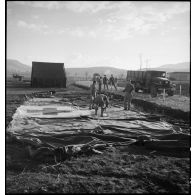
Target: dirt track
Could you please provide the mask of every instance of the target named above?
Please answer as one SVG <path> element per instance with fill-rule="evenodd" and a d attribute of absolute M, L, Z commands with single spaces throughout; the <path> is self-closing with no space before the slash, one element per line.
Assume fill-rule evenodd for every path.
<path fill-rule="evenodd" d="M 29 163 L 28 159 L 21 161 L 20 156 L 23 149 L 16 145 L 7 144 L 6 157 L 7 177 L 6 175 L 7 185 L 7 192 L 36 192 L 34 193 L 40 192 L 77 193 L 81 192 L 90 193 L 114 192 L 127 193 L 147 193 L 174 192 L 178 193 L 180 192 L 189 193 L 190 183 L 189 184 L 190 174 L 190 164 L 189 153 L 184 153 L 182 158 L 170 152 L 156 151 L 147 150 L 141 147 L 135 146 L 130 148 L 128 147 L 122 147 L 110 148 L 104 152 L 104 155 L 95 155 L 76 157 L 54 166 L 44 164 L 44 163 Z M 17 95 L 14 95 L 14 90 L 7 91 L 7 109 L 6 122 L 11 121 L 11 116 L 15 111 L 16 107 L 22 103 L 23 94 L 30 94 L 33 90 L 21 90 L 17 90 Z M 78 93 L 87 96 L 89 92 L 70 86 L 67 91 L 68 96 L 74 98 Z M 63 91 L 59 91 L 57 95 L 63 96 Z M 182 123 L 185 129 L 189 131 L 188 126 Z M 120 101 L 116 102 L 120 105 Z"/>

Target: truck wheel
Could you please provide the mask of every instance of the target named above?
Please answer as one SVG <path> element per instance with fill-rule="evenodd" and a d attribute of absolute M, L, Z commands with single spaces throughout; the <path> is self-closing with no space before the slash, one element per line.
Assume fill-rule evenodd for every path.
<path fill-rule="evenodd" d="M 156 97 L 157 95 L 157 91 L 155 87 L 153 86 L 152 85 L 150 89 L 151 97 Z"/>
<path fill-rule="evenodd" d="M 168 96 L 173 96 L 174 94 L 175 93 L 171 90 L 170 90 L 167 92 Z"/>
<path fill-rule="evenodd" d="M 149 93 L 151 92 L 147 89 L 143 89 L 143 93 Z"/>

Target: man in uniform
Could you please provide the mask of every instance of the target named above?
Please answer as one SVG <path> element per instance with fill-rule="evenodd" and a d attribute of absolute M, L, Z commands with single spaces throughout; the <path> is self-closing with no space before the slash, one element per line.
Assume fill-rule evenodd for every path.
<path fill-rule="evenodd" d="M 99 88 L 99 93 L 101 93 L 103 80 L 101 76 L 99 78 L 99 84 L 98 82 Z"/>
<path fill-rule="evenodd" d="M 94 105 L 95 109 L 95 115 L 97 115 L 98 107 L 101 107 L 101 117 L 103 117 L 103 113 L 105 109 L 106 111 L 106 107 L 107 108 L 109 103 L 109 99 L 108 96 L 107 96 L 104 94 L 97 93 L 99 94 L 95 97 L 94 101 L 95 107 Z"/>
<path fill-rule="evenodd" d="M 127 80 L 127 83 L 124 90 L 122 91 L 125 92 L 124 101 L 124 110 L 130 110 L 131 103 L 133 95 L 132 94 L 133 90 L 134 92 L 134 86 L 131 82 L 131 80 Z"/>
<path fill-rule="evenodd" d="M 96 82 L 94 79 L 93 82 L 90 87 L 90 97 L 91 95 L 90 100 L 90 105 L 89 109 L 92 109 L 93 108 L 94 100 L 96 96 L 97 91 L 96 86 Z"/>
<path fill-rule="evenodd" d="M 115 77 L 114 80 L 115 86 L 117 90 L 118 81 L 117 77 Z"/>
<path fill-rule="evenodd" d="M 114 87 L 116 91 L 117 89 L 115 85 L 115 81 L 113 76 L 112 73 L 110 79 L 111 91 L 112 89 L 112 84 Z"/>
<path fill-rule="evenodd" d="M 108 91 L 108 77 L 107 79 L 106 75 L 104 75 L 103 79 L 104 91 L 106 87 Z"/>

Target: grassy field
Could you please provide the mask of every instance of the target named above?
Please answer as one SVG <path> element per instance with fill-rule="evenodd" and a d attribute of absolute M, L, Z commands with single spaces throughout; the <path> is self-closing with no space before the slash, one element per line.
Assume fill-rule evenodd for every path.
<path fill-rule="evenodd" d="M 118 193 L 190 193 L 190 152 L 185 152 L 171 153 L 170 151 L 164 152 L 148 150 L 140 146 L 130 146 L 110 147 L 103 151 L 103 154 L 83 155 L 78 157 L 74 157 L 58 164 L 52 164 L 33 161 L 29 159 L 25 152 L 24 146 L 12 143 L 7 141 L 6 146 L 6 192 L 9 193 Z M 24 94 L 31 94 L 35 89 L 10 88 L 12 89 L 7 89 L 6 100 L 6 124 L 9 124 L 12 116 L 16 109 L 24 100 Z M 65 91 L 70 91 L 70 93 L 81 94 L 85 94 L 89 92 L 70 85 Z M 60 93 L 63 94 L 63 88 Z"/>
<path fill-rule="evenodd" d="M 153 98 L 151 98 L 149 94 L 136 93 L 133 98 L 142 99 L 146 101 L 154 103 L 161 106 L 164 106 L 172 108 L 172 109 L 181 110 L 185 112 L 189 112 L 190 110 L 190 98 L 185 96 L 176 95 L 170 96 L 166 96 L 164 102 L 163 95 L 158 95 L 157 97 Z"/>

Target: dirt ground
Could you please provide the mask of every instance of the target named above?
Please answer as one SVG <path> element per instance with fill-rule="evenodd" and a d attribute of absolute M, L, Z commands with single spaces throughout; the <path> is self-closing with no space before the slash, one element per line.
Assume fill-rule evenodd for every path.
<path fill-rule="evenodd" d="M 190 193 L 190 179 L 191 175 L 190 170 L 190 151 L 180 151 L 173 153 L 170 151 L 160 151 L 148 150 L 140 146 L 126 146 L 110 147 L 103 151 L 103 154 L 84 155 L 77 157 L 73 157 L 68 160 L 57 164 L 53 164 L 30 161 L 25 155 L 25 148 L 22 146 L 7 142 L 6 145 L 6 192 L 9 193 Z M 16 109 L 25 99 L 23 94 L 30 94 L 35 90 L 31 89 L 13 88 L 8 88 L 6 95 L 6 125 L 8 125 L 12 118 L 12 116 Z M 64 91 L 70 91 L 71 94 L 87 95 L 90 92 L 70 85 Z M 59 93 L 63 94 L 63 89 Z"/>
<path fill-rule="evenodd" d="M 158 94 L 157 97 L 153 97 L 153 99 L 150 94 L 146 94 L 141 92 L 137 93 L 135 91 L 134 95 L 134 99 L 142 100 L 148 102 L 154 103 L 160 106 L 167 107 L 171 108 L 172 109 L 180 110 L 186 112 L 190 112 L 190 97 L 185 96 L 181 95 L 168 96 L 167 93 L 164 100 L 163 95 L 164 94 Z M 91 83 L 91 81 L 77 81 L 76 84 L 80 86 L 84 86 L 89 87 Z M 124 92 L 121 91 L 125 88 L 123 87 L 118 87 L 116 92 L 114 89 L 108 91 L 111 91 L 115 93 L 116 94 L 123 95 L 124 97 Z"/>

